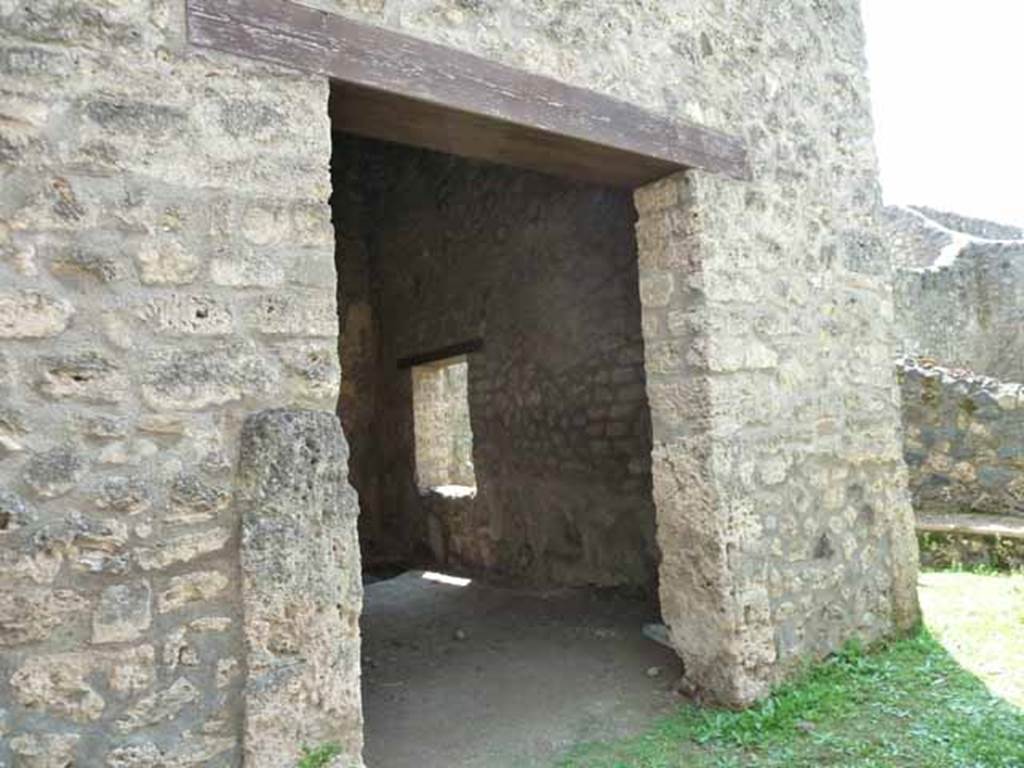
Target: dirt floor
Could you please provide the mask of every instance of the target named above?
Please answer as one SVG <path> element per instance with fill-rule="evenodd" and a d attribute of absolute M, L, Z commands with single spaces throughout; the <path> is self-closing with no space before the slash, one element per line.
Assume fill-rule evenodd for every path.
<path fill-rule="evenodd" d="M 367 585 L 363 618 L 363 686 L 367 764 L 369 768 L 507 768 L 549 766 L 567 747 L 580 742 L 626 735 L 643 729 L 679 701 L 672 690 L 682 668 L 672 652 L 641 635 L 642 624 L 657 620 L 657 609 L 648 603 L 615 594 L 585 590 L 527 591 L 474 583 L 462 586 L 435 581 L 417 571 Z"/>

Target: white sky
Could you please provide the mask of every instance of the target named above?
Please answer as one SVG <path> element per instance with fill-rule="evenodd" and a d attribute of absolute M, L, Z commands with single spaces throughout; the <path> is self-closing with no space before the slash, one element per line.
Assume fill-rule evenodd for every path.
<path fill-rule="evenodd" d="M 1024 0 L 862 0 L 874 115 L 884 197 L 887 203 L 918 204 L 1024 226 Z"/>

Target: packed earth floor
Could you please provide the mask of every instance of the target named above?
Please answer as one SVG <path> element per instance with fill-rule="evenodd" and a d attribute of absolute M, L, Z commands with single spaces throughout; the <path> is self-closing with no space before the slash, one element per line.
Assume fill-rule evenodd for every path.
<path fill-rule="evenodd" d="M 672 711 L 680 700 L 671 692 L 682 670 L 673 652 L 642 635 L 642 624 L 657 620 L 657 608 L 651 602 L 612 592 L 566 589 L 542 592 L 433 578 L 412 570 L 395 578 L 366 585 L 363 620 L 363 686 L 367 765 L 376 768 L 492 768 L 547 766 L 574 744 L 636 733 Z"/>

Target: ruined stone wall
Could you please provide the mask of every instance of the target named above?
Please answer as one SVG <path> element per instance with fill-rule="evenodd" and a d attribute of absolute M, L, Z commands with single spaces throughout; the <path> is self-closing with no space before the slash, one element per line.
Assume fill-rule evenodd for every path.
<path fill-rule="evenodd" d="M 909 357 L 900 363 L 905 441 L 904 448 L 915 510 L 927 514 L 981 513 L 1024 516 L 1024 385 L 1007 383 L 968 372 L 921 364 Z"/>
<path fill-rule="evenodd" d="M 389 501 L 374 507 L 372 493 L 363 497 L 364 534 L 390 536 L 392 541 L 368 544 L 408 552 L 428 540 L 427 519 L 436 521 L 432 538 L 448 542 L 440 551 L 454 564 L 561 583 L 651 584 L 655 561 L 649 467 L 650 429 L 645 397 L 633 207 L 629 193 L 380 143 L 344 139 L 350 147 L 336 149 L 336 159 L 358 157 L 364 170 L 354 182 L 363 198 L 362 232 L 370 266 L 370 300 L 379 336 L 377 378 L 368 383 L 377 402 L 370 432 L 349 437 L 358 446 L 363 439 L 375 443 L 376 458 L 352 477 L 357 488 L 391 488 Z M 398 359 L 479 338 L 484 349 L 467 355 L 476 496 L 447 502 L 436 494 L 425 500 L 416 487 L 411 371 L 397 368 Z M 355 295 L 341 309 L 367 302 Z"/>
<path fill-rule="evenodd" d="M 241 424 L 245 415 L 272 405 L 333 410 L 338 383 L 332 230 L 329 221 L 327 85 L 319 80 L 184 49 L 184 3 L 159 0 L 0 3 L 0 766 L 229 766 L 241 761 L 246 664 L 235 474 Z M 299 743 L 264 755 L 252 765 L 294 765 Z M 358 697 L 358 680 L 349 679 L 346 689 Z"/>
<path fill-rule="evenodd" d="M 1016 382 L 1024 381 L 1024 240 L 1000 242 L 970 242 L 946 265 L 940 268 L 902 269 L 898 271 L 895 286 L 900 345 L 902 354 L 930 357 L 945 367 L 971 369 L 979 374 Z"/>

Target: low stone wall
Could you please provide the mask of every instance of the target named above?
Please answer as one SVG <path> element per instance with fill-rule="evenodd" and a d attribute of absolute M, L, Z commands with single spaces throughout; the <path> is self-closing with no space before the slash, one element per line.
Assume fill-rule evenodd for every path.
<path fill-rule="evenodd" d="M 1002 382 L 970 372 L 927 366 L 911 357 L 897 364 L 903 400 L 904 449 L 914 507 L 918 514 L 978 513 L 1024 516 L 1024 384 Z"/>

